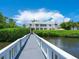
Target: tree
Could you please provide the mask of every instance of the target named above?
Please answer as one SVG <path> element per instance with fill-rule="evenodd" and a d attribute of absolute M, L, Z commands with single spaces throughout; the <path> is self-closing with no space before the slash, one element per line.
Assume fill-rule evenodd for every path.
<path fill-rule="evenodd" d="M 6 26 L 6 17 L 4 16 L 3 15 L 0 11 L 0 28 L 5 28 Z"/>
<path fill-rule="evenodd" d="M 0 11 L 0 23 L 5 23 L 6 21 L 6 17 L 4 16 L 3 15 Z"/>
<path fill-rule="evenodd" d="M 26 28 L 26 26 L 27 25 L 23 24 L 23 27 Z"/>
<path fill-rule="evenodd" d="M 12 28 L 16 27 L 16 23 L 15 23 L 14 19 L 6 17 L 0 12 L 0 29 L 3 28 Z"/>
<path fill-rule="evenodd" d="M 79 27 L 79 22 L 75 22 L 75 26 L 78 27 Z"/>
<path fill-rule="evenodd" d="M 74 23 L 72 22 L 62 22 L 64 23 L 60 24 L 61 27 L 68 30 L 71 29 L 72 26 L 74 26 Z"/>
<path fill-rule="evenodd" d="M 9 28 L 12 28 L 16 27 L 16 24 L 14 20 L 15 19 L 9 18 L 9 24 L 8 22 Z"/>

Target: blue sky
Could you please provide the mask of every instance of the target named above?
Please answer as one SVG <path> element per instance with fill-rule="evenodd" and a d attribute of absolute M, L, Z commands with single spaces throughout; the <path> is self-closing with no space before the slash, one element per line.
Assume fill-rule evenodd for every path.
<path fill-rule="evenodd" d="M 79 15 L 79 0 L 1 0 L 0 3 L 0 11 L 4 13 L 3 14 L 9 17 L 13 17 L 14 15 L 18 14 L 18 11 L 21 10 L 28 10 L 26 9 L 30 10 L 34 10 L 44 8 L 48 10 L 54 11 L 54 10 L 58 11 L 66 17 L 70 17 L 71 18 L 75 21 L 78 21 Z"/>

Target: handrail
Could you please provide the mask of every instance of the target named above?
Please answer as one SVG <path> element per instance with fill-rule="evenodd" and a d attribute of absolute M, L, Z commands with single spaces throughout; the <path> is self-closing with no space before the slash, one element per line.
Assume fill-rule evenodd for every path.
<path fill-rule="evenodd" d="M 39 39 L 37 41 L 43 52 L 47 59 L 77 59 L 77 58 L 68 53 L 61 49 L 50 43 L 44 39 L 40 37 L 34 33 L 34 35 Z"/>
<path fill-rule="evenodd" d="M 23 37 L 18 39 L 12 43 L 1 50 L 0 51 L 0 59 L 15 59 L 18 54 L 21 50 L 28 39 L 30 35 L 31 34 L 28 34 Z"/>

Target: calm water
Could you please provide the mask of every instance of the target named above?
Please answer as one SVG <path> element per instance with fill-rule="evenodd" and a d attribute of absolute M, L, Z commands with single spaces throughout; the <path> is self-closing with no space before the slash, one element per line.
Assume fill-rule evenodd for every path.
<path fill-rule="evenodd" d="M 46 38 L 48 41 L 60 48 L 64 50 L 74 56 L 78 58 L 79 58 L 79 38 L 62 38 L 56 37 L 58 38 Z"/>

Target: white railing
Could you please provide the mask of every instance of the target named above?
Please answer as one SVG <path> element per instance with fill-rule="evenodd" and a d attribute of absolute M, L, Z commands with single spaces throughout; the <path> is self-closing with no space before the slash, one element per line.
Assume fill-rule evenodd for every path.
<path fill-rule="evenodd" d="M 28 39 L 30 35 L 31 34 L 28 34 L 23 37 L 18 39 L 6 47 L 1 50 L 0 51 L 0 59 L 15 59 L 16 57 L 23 47 Z"/>
<path fill-rule="evenodd" d="M 61 49 L 50 43 L 44 39 L 35 34 L 34 35 L 39 39 L 37 41 L 39 46 L 40 46 L 42 51 L 44 54 L 46 58 L 47 59 L 77 59 L 77 58 L 66 52 Z"/>

